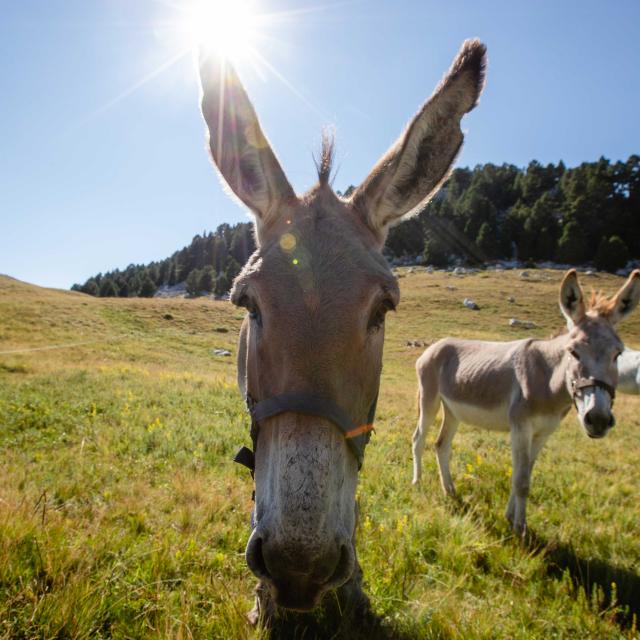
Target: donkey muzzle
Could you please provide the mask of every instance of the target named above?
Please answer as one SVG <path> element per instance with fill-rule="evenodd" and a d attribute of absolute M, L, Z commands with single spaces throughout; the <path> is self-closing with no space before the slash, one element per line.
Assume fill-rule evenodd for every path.
<path fill-rule="evenodd" d="M 615 418 L 611 412 L 600 412 L 592 409 L 587 412 L 584 418 L 584 423 L 587 434 L 590 438 L 597 439 L 604 437 L 611 427 L 615 426 Z"/>
<path fill-rule="evenodd" d="M 339 536 L 332 543 L 318 548 L 316 544 L 305 545 L 298 541 L 294 544 L 279 542 L 259 527 L 253 531 L 246 548 L 246 561 L 251 570 L 262 582 L 268 586 L 277 605 L 284 608 L 301 611 L 309 611 L 317 607 L 324 593 L 343 584 L 352 576 L 355 566 L 355 555 L 351 539 Z"/>

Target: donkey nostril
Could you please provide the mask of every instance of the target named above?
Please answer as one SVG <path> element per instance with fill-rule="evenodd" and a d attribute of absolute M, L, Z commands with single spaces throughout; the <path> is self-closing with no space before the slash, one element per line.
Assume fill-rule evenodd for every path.
<path fill-rule="evenodd" d="M 610 428 L 614 427 L 616 423 L 615 418 L 613 415 L 610 415 L 608 423 L 608 427 Z"/>
<path fill-rule="evenodd" d="M 267 569 L 263 554 L 262 546 L 263 542 L 262 538 L 254 532 L 247 545 L 245 555 L 247 563 L 250 569 L 258 578 L 263 579 L 270 580 L 271 577 Z"/>

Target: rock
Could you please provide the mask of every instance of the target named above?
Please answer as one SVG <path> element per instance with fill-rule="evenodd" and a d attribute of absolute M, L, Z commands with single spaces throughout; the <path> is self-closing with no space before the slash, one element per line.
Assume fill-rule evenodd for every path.
<path fill-rule="evenodd" d="M 461 276 L 466 274 L 466 271 L 464 267 L 455 267 L 453 270 L 453 274 L 456 275 Z"/>
<path fill-rule="evenodd" d="M 451 291 L 455 291 L 456 289 L 456 287 L 451 285 L 447 285 L 446 288 L 447 290 Z"/>
<path fill-rule="evenodd" d="M 512 269 L 516 269 L 521 266 L 520 262 L 516 260 L 512 260 L 508 261 L 503 260 L 498 263 L 503 269 L 511 270 Z"/>
<path fill-rule="evenodd" d="M 225 327 L 217 327 L 213 330 L 216 332 L 221 333 L 227 333 L 228 331 L 229 330 Z"/>
<path fill-rule="evenodd" d="M 164 298 L 181 297 L 186 297 L 186 284 L 183 282 L 171 286 L 167 285 L 163 285 L 159 287 L 154 294 L 154 297 Z"/>
<path fill-rule="evenodd" d="M 520 273 L 520 277 L 525 279 L 530 277 L 530 273 L 529 272 L 525 270 Z"/>
<path fill-rule="evenodd" d="M 594 271 L 590 270 L 588 270 L 583 274 L 584 276 L 597 277 L 597 275 Z"/>
<path fill-rule="evenodd" d="M 526 329 L 532 329 L 537 328 L 537 324 L 531 321 L 525 321 L 514 318 L 509 319 L 509 325 L 512 327 L 516 327 Z"/>
<path fill-rule="evenodd" d="M 476 302 L 471 299 L 467 298 L 466 297 L 463 301 L 463 305 L 467 308 L 473 310 L 478 310 L 480 309 Z"/>
<path fill-rule="evenodd" d="M 216 356 L 221 356 L 226 357 L 231 356 L 231 352 L 229 350 L 216 348 L 212 350 L 212 354 Z"/>
<path fill-rule="evenodd" d="M 515 303 L 515 298 L 513 296 L 509 296 L 507 299 L 509 303 Z"/>

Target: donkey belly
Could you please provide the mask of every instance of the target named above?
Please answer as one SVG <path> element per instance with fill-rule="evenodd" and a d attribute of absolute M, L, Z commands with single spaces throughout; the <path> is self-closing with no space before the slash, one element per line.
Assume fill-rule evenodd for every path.
<path fill-rule="evenodd" d="M 470 425 L 494 431 L 509 431 L 510 427 L 507 404 L 505 403 L 493 406 L 488 408 L 468 403 L 451 400 L 443 396 L 443 402 L 458 421 Z"/>

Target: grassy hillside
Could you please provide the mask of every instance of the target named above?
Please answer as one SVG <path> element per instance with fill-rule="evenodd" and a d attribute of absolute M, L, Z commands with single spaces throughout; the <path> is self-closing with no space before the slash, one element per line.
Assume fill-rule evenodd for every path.
<path fill-rule="evenodd" d="M 230 461 L 236 447 L 248 441 L 248 424 L 235 383 L 235 349 L 242 313 L 223 301 L 171 299 L 98 299 L 75 293 L 43 289 L 0 276 L 0 638 L 248 638 L 261 636 L 245 624 L 254 582 L 242 556 L 248 535 L 251 488 L 248 472 Z M 410 443 L 416 415 L 414 362 L 423 349 L 407 346 L 407 341 L 429 342 L 445 335 L 498 339 L 549 335 L 563 326 L 556 302 L 560 272 L 532 271 L 528 282 L 514 272 L 462 276 L 401 272 L 402 306 L 389 317 L 378 420 L 361 477 L 358 551 L 382 636 L 414 638 L 638 637 L 634 612 L 640 611 L 640 464 L 640 399 L 622 395 L 616 403 L 617 427 L 602 441 L 588 441 L 571 414 L 542 453 L 534 474 L 528 519 L 537 541 L 526 548 L 512 538 L 503 518 L 511 480 L 508 438 L 462 426 L 454 443 L 452 468 L 461 499 L 455 504 L 441 495 L 434 456 L 425 452 L 425 478 L 420 490 L 412 489 Z M 640 313 L 621 326 L 621 335 L 630 346 L 640 347 Z M 582 280 L 584 284 L 612 292 L 623 280 L 610 276 Z M 511 329 L 507 321 L 513 317 L 534 320 L 540 328 L 530 331 Z M 463 308 L 462 298 L 474 298 L 482 310 L 475 312 Z M 217 347 L 231 350 L 232 358 L 211 355 Z M 314 629 L 301 626 L 297 637 L 314 637 Z M 339 637 L 358 637 L 357 630 L 338 629 Z M 600 584 L 594 589 L 575 588 L 578 581 Z"/>

